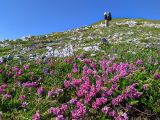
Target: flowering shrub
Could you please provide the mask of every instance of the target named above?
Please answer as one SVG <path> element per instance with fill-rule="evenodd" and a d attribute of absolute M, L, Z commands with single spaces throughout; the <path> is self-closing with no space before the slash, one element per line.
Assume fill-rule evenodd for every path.
<path fill-rule="evenodd" d="M 1 106 L 0 111 L 5 113 L 8 111 L 13 112 L 13 109 L 25 116 L 25 112 L 33 113 L 28 117 L 33 120 L 37 120 L 54 118 L 58 120 L 75 119 L 104 119 L 127 120 L 131 117 L 131 111 L 138 109 L 138 106 L 142 106 L 145 108 L 151 108 L 155 112 L 160 112 L 160 107 L 156 106 L 159 104 L 159 94 L 154 92 L 153 88 L 158 90 L 160 86 L 159 81 L 159 73 L 157 70 L 151 77 L 145 70 L 145 66 L 143 61 L 139 59 L 135 62 L 116 62 L 115 56 L 110 59 L 103 59 L 98 61 L 93 59 L 89 59 L 82 56 L 76 56 L 78 57 L 66 59 L 58 64 L 52 64 L 50 60 L 49 63 L 42 64 L 41 62 L 37 63 L 26 63 L 23 65 L 9 65 L 6 63 L 0 64 L 0 94 Z M 152 97 L 152 99 L 147 99 L 148 97 Z"/>

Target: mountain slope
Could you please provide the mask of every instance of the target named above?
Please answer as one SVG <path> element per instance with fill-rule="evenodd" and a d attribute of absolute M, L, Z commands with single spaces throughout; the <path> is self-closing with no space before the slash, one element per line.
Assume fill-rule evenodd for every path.
<path fill-rule="evenodd" d="M 30 57 L 28 56 L 40 57 L 45 56 L 47 46 L 52 47 L 54 51 L 56 49 L 61 51 L 59 52 L 65 51 L 61 48 L 68 47 L 65 49 L 71 49 L 70 51 L 76 52 L 75 51 L 92 49 L 92 45 L 97 51 L 98 49 L 99 44 L 100 44 L 103 37 L 107 39 L 109 43 L 113 44 L 126 43 L 133 44 L 137 46 L 152 47 L 152 46 L 156 47 L 160 47 L 160 21 L 155 21 L 139 19 L 113 19 L 110 23 L 110 24 L 109 28 L 105 28 L 103 23 L 105 21 L 101 21 L 95 24 L 88 26 L 86 26 L 79 28 L 63 32 L 59 32 L 46 35 L 38 36 L 32 36 L 26 37 L 22 39 L 18 39 L 15 41 L 5 41 L 1 42 L 0 47 L 1 54 L 0 55 L 1 56 L 9 55 L 11 53 L 15 55 L 13 56 L 23 56 Z M 54 56 L 60 56 L 57 52 L 54 54 L 58 54 Z"/>
<path fill-rule="evenodd" d="M 69 120 L 73 119 L 80 120 L 138 120 L 142 119 L 151 120 L 160 120 L 160 66 L 160 21 L 155 21 L 139 19 L 114 19 L 110 22 L 110 26 L 105 29 L 103 20 L 91 25 L 63 32 L 58 32 L 46 35 L 36 36 L 29 36 L 15 41 L 7 40 L 0 43 L 0 119 L 9 120 L 55 120 Z"/>

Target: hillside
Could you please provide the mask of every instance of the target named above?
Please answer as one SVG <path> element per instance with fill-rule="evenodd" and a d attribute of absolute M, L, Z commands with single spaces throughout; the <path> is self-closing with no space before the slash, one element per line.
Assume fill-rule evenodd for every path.
<path fill-rule="evenodd" d="M 139 19 L 113 19 L 110 23 L 109 27 L 105 28 L 103 23 L 105 21 L 100 21 L 94 24 L 87 26 L 62 32 L 57 32 L 45 35 L 24 37 L 16 40 L 6 40 L 0 42 L 0 120 L 61 120 L 113 120 L 160 120 L 160 36 L 160 21 Z"/>
<path fill-rule="evenodd" d="M 139 19 L 113 19 L 111 23 L 109 28 L 104 28 L 103 22 L 101 21 L 95 24 L 63 32 L 59 32 L 46 35 L 38 36 L 31 36 L 25 37 L 22 39 L 18 39 L 15 41 L 4 41 L 0 43 L 0 52 L 1 52 L 0 56 L 3 57 L 1 56 L 11 55 L 11 57 L 20 58 L 20 57 L 29 58 L 36 58 L 36 57 L 40 58 L 44 57 L 47 51 L 46 52 L 46 47 L 52 47 L 55 55 L 52 56 L 63 56 L 63 51 L 64 51 L 68 53 L 64 56 L 66 56 L 70 54 L 73 54 L 73 52 L 86 51 L 89 49 L 94 51 L 95 50 L 99 51 L 99 47 L 102 38 L 106 38 L 107 39 L 109 43 L 116 45 L 125 43 L 143 47 L 154 47 L 158 48 L 160 45 L 160 21 L 155 21 Z M 69 53 L 68 52 L 69 50 L 71 52 Z"/>

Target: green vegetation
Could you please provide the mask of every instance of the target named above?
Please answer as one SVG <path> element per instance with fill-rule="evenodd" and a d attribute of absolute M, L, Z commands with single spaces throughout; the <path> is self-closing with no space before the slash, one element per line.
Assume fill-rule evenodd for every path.
<path fill-rule="evenodd" d="M 46 52 L 45 48 L 50 45 L 55 49 L 63 49 L 65 45 L 71 43 L 74 49 L 76 49 L 73 56 L 62 58 L 48 58 L 45 62 L 41 59 L 33 60 L 22 62 L 18 60 L 5 61 L 4 63 L 0 62 L 0 111 L 4 120 L 45 120 L 64 119 L 101 120 L 120 120 L 137 119 L 141 116 L 141 119 L 160 119 L 160 68 L 159 66 L 160 58 L 159 35 L 159 28 L 149 27 L 143 26 L 144 22 L 155 24 L 160 24 L 160 21 L 156 21 L 140 19 L 129 19 L 113 19 L 109 28 L 106 28 L 99 26 L 103 21 L 93 24 L 89 28 L 83 27 L 77 30 L 73 30 L 64 32 L 38 36 L 33 36 L 29 37 L 25 40 L 18 39 L 14 41 L 3 41 L 0 44 L 8 43 L 10 45 L 5 47 L 0 47 L 0 56 L 9 55 L 7 54 L 16 55 L 21 53 L 23 48 L 33 48 L 22 55 L 25 57 L 31 54 L 42 54 Z M 97 52 L 96 50 L 86 51 L 82 47 L 93 46 L 97 44 L 99 44 Z M 128 21 L 135 21 L 138 23 L 134 26 L 130 27 L 126 24 L 117 24 L 126 22 Z M 100 43 L 102 37 L 108 38 L 109 44 Z"/>

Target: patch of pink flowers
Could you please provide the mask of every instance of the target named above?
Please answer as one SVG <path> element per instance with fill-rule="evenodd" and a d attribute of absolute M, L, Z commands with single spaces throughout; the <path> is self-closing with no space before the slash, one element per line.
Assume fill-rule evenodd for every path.
<path fill-rule="evenodd" d="M 3 83 L 0 87 L 0 94 L 4 92 L 4 91 L 7 87 L 8 85 L 5 83 Z"/>
<path fill-rule="evenodd" d="M 134 83 L 126 87 L 121 94 L 116 94 L 120 86 L 119 84 L 120 80 L 125 78 L 128 75 L 137 70 L 136 66 L 132 64 L 126 63 L 113 63 L 113 59 L 112 61 L 108 60 L 103 60 L 99 61 L 100 65 L 100 67 L 95 64 L 93 60 L 89 59 L 78 58 L 84 65 L 82 68 L 82 75 L 80 78 L 76 78 L 72 77 L 78 72 L 77 64 L 73 62 L 73 71 L 72 73 L 68 73 L 67 78 L 64 82 L 63 86 L 64 86 L 65 91 L 61 91 L 64 92 L 70 89 L 74 89 L 75 91 L 75 98 L 71 98 L 71 100 L 63 104 L 67 105 L 65 110 L 62 110 L 62 107 L 52 107 L 49 109 L 49 113 L 56 117 L 56 119 L 61 119 L 59 118 L 65 119 L 65 111 L 69 109 L 71 114 L 71 118 L 74 119 L 80 119 L 84 118 L 89 110 L 89 109 L 100 110 L 107 116 L 109 116 L 114 119 L 117 120 L 128 120 L 128 118 L 127 113 L 123 113 L 119 114 L 115 107 L 121 106 L 123 102 L 128 100 L 129 99 L 138 99 L 143 94 L 137 90 L 138 83 Z M 50 91 L 49 90 L 48 95 L 49 96 L 55 95 L 55 91 Z M 138 64 L 142 64 L 142 60 L 136 63 Z M 68 106 L 74 106 L 74 109 L 70 109 L 71 108 Z M 99 73 L 97 73 L 101 67 L 101 71 L 99 75 Z"/>
<path fill-rule="evenodd" d="M 26 82 L 21 85 L 24 87 L 37 87 L 38 85 L 38 83 L 36 82 Z"/>
<path fill-rule="evenodd" d="M 127 113 L 128 112 L 124 112 L 128 103 L 124 102 L 130 99 L 138 99 L 142 96 L 142 92 L 141 92 L 136 88 L 139 87 L 139 82 L 135 83 L 131 82 L 128 86 L 128 84 L 122 87 L 121 86 L 122 81 L 129 80 L 124 78 L 133 73 L 137 70 L 139 65 L 143 65 L 144 64 L 142 60 L 137 60 L 135 64 L 122 62 L 118 63 L 114 63 L 115 58 L 111 58 L 111 60 L 103 60 L 97 61 L 90 59 L 80 57 L 82 56 L 77 56 L 76 60 L 80 60 L 78 61 L 83 63 L 79 65 L 71 59 L 66 59 L 65 62 L 73 66 L 71 70 L 67 75 L 63 83 L 63 87 L 61 88 L 47 90 L 47 88 L 41 87 L 45 85 L 41 81 L 43 78 L 34 79 L 34 74 L 37 72 L 32 72 L 28 71 L 31 65 L 26 64 L 21 67 L 17 66 L 11 67 L 5 74 L 9 79 L 12 74 L 14 79 L 19 85 L 14 85 L 13 92 L 18 88 L 15 87 L 22 87 L 23 90 L 29 89 L 28 95 L 30 95 L 32 87 L 37 101 L 43 99 L 43 97 L 46 97 L 46 100 L 51 100 L 56 99 L 66 101 L 56 104 L 55 107 L 50 106 L 48 112 L 50 116 L 55 117 L 56 120 L 63 120 L 68 119 L 79 120 L 85 118 L 91 110 L 100 112 L 102 114 L 106 115 L 106 116 L 115 120 L 129 120 Z M 10 92 L 9 94 L 7 87 L 8 87 L 7 82 L 0 85 L 0 93 L 4 100 L 10 100 L 15 95 Z M 24 94 L 24 91 L 22 91 L 19 96 L 18 101 L 20 103 L 20 107 L 25 108 L 28 106 L 29 102 L 27 100 L 30 98 Z M 43 114 L 38 111 L 32 115 L 32 120 L 40 120 Z M 21 80 L 17 78 L 25 77 L 25 73 L 26 71 L 28 76 L 29 74 L 29 78 L 33 78 L 28 80 L 28 82 L 26 78 Z M 142 87 L 143 91 L 148 89 L 149 84 L 144 84 Z M 159 74 L 155 74 L 153 79 L 158 79 L 160 78 Z M 0 68 L 0 74 L 3 74 L 3 70 Z M 119 113 L 120 108 L 123 112 Z M 46 91 L 48 92 L 46 96 Z M 66 116 L 69 114 L 71 116 Z"/>

